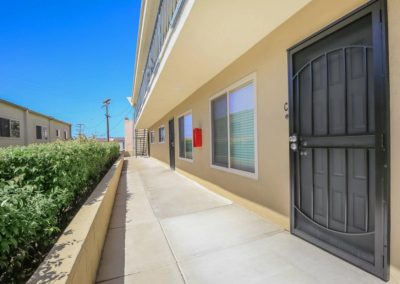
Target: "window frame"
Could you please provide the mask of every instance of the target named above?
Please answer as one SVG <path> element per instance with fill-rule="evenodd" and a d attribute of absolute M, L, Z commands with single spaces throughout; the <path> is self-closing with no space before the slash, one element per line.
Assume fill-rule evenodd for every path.
<path fill-rule="evenodd" d="M 0 118 L 5 119 L 3 120 L 8 120 L 9 130 L 9 136 L 0 136 L 1 139 L 20 139 L 22 138 L 21 131 L 21 120 L 16 119 L 11 117 L 2 115 Z M 13 136 L 12 133 L 11 123 L 13 122 L 17 122 L 19 125 L 19 136 Z"/>
<path fill-rule="evenodd" d="M 61 138 L 61 134 L 60 129 L 56 129 L 56 136 L 57 138 Z"/>
<path fill-rule="evenodd" d="M 14 119 L 10 119 L 10 138 L 15 139 L 20 139 L 21 137 L 21 121 L 19 120 Z M 11 123 L 13 122 L 18 122 L 19 126 L 19 136 L 13 136 L 12 134 L 12 130 Z"/>
<path fill-rule="evenodd" d="M 166 132 L 165 127 L 166 126 L 162 125 L 158 128 L 158 144 L 162 144 L 165 143 L 166 137 Z M 162 138 L 164 138 L 161 142 L 160 129 L 162 129 L 163 128 L 164 130 L 164 137 Z"/>
<path fill-rule="evenodd" d="M 45 140 L 49 141 L 49 127 L 47 126 L 42 126 L 42 139 Z M 47 135 L 44 135 L 45 134 Z"/>
<path fill-rule="evenodd" d="M 64 135 L 64 140 L 68 140 L 69 139 L 68 136 L 68 131 L 66 130 L 63 131 Z"/>
<path fill-rule="evenodd" d="M 151 130 L 150 133 L 150 144 L 155 144 L 155 139 L 156 141 L 155 136 L 155 130 Z"/>
<path fill-rule="evenodd" d="M 230 85 L 209 98 L 209 127 L 210 139 L 209 137 L 210 145 L 210 160 L 209 164 L 211 168 L 238 175 L 246 177 L 253 179 L 258 179 L 258 146 L 257 105 L 257 81 L 256 74 L 255 72 L 246 76 Z M 230 112 L 229 104 L 230 100 L 230 93 L 242 87 L 249 85 L 253 83 L 254 112 L 254 173 L 249 172 L 242 170 L 231 168 L 230 161 L 230 122 L 229 118 Z M 228 96 L 227 97 L 227 107 L 228 121 L 227 125 L 228 135 L 228 167 L 225 167 L 213 164 L 213 136 L 212 105 L 212 101 L 224 95 Z"/>
<path fill-rule="evenodd" d="M 194 153 L 193 148 L 194 150 L 193 143 L 193 136 L 192 139 L 192 158 L 181 157 L 180 154 L 180 140 L 179 142 L 180 137 L 179 120 L 181 118 L 189 114 L 192 115 L 192 133 L 193 131 L 193 118 L 192 109 L 189 110 L 183 113 L 178 116 L 176 122 L 177 120 L 178 125 L 177 130 L 178 128 L 178 159 L 189 162 L 192 162 L 193 164 L 194 158 Z"/>
<path fill-rule="evenodd" d="M 36 140 L 41 141 L 49 141 L 49 128 L 50 127 L 39 124 L 36 124 L 35 127 L 35 136 Z M 41 129 L 41 138 L 37 138 L 37 127 L 40 127 Z M 47 137 L 45 137 L 44 133 L 44 129 L 48 130 L 46 131 L 47 133 Z"/>

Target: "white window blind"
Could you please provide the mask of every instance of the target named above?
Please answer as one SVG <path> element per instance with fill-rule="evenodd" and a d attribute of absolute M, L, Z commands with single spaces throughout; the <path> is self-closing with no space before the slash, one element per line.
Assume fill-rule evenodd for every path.
<path fill-rule="evenodd" d="M 255 173 L 255 114 L 254 85 L 252 82 L 241 87 L 231 90 L 211 101 L 212 131 L 212 145 L 213 149 L 212 156 L 212 163 L 215 165 L 238 170 L 253 173 Z"/>
<path fill-rule="evenodd" d="M 192 159 L 193 155 L 192 156 L 193 143 L 193 139 L 192 118 L 192 114 L 187 114 L 185 115 L 180 117 L 178 121 L 179 125 L 179 155 L 181 158 Z"/>

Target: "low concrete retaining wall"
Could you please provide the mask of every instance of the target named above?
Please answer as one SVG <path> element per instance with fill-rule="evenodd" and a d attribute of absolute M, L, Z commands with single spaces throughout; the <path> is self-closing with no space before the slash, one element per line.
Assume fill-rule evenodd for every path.
<path fill-rule="evenodd" d="M 115 163 L 97 186 L 93 192 L 65 230 L 47 256 L 29 280 L 28 283 L 94 283 L 96 279 L 96 274 L 104 243 L 113 206 L 114 200 L 120 177 L 124 161 L 122 155 L 119 160 Z"/>

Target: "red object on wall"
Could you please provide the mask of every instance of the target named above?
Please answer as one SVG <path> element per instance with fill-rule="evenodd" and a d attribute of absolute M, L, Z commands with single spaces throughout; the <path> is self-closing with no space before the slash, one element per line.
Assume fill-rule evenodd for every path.
<path fill-rule="evenodd" d="M 194 128 L 193 131 L 193 147 L 201 147 L 202 145 L 202 129 L 200 128 Z"/>

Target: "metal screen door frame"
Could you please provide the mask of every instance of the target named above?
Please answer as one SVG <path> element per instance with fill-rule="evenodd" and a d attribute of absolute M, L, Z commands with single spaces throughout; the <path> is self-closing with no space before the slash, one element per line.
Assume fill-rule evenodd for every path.
<path fill-rule="evenodd" d="M 293 60 L 295 54 L 367 15 L 371 15 L 372 22 L 373 60 L 375 105 L 375 141 L 376 153 L 375 167 L 376 179 L 375 183 L 376 189 L 374 255 L 374 265 L 369 265 L 363 260 L 336 247 L 307 234 L 296 228 L 296 204 L 297 182 L 300 166 L 295 164 L 300 159 L 298 152 L 290 151 L 290 155 L 291 217 L 291 233 L 361 268 L 387 281 L 389 277 L 390 255 L 390 164 L 390 127 L 389 120 L 390 116 L 389 99 L 388 53 L 387 46 L 387 12 L 385 0 L 371 1 L 299 43 L 288 49 L 289 97 L 289 134 L 294 135 L 296 128 L 295 99 L 293 84 Z"/>

